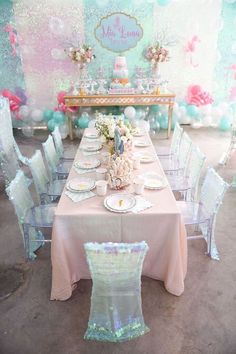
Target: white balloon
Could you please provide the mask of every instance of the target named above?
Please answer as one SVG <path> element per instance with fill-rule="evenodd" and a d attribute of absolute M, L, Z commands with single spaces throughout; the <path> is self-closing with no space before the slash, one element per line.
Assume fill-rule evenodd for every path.
<path fill-rule="evenodd" d="M 26 126 L 22 128 L 22 133 L 27 137 L 32 137 L 34 133 L 34 129 L 30 126 Z"/>
<path fill-rule="evenodd" d="M 193 122 L 191 125 L 192 128 L 194 129 L 198 129 L 202 127 L 202 123 L 200 122 Z"/>
<path fill-rule="evenodd" d="M 182 115 L 180 119 L 180 123 L 183 124 L 190 124 L 192 120 L 191 117 L 190 117 L 186 115 L 184 116 Z"/>
<path fill-rule="evenodd" d="M 19 115 L 20 119 L 24 120 L 25 119 L 29 116 L 30 110 L 28 106 L 26 105 L 22 105 L 19 109 Z"/>
<path fill-rule="evenodd" d="M 229 108 L 229 104 L 226 102 L 221 102 L 218 107 L 222 110 L 223 114 L 227 112 Z"/>
<path fill-rule="evenodd" d="M 217 118 L 222 116 L 223 114 L 223 113 L 222 109 L 218 106 L 219 107 L 213 107 L 212 110 L 212 115 L 213 117 L 217 117 Z"/>
<path fill-rule="evenodd" d="M 35 122 L 39 122 L 43 120 L 43 112 L 39 109 L 34 109 L 31 113 L 32 120 Z"/>
<path fill-rule="evenodd" d="M 208 115 L 204 117 L 202 121 L 202 123 L 204 127 L 208 127 L 211 126 L 212 122 L 212 117 L 209 115 Z"/>
<path fill-rule="evenodd" d="M 62 139 L 66 138 L 69 133 L 69 129 L 67 124 L 62 124 L 64 125 L 60 125 L 59 128 L 60 133 L 62 137 Z"/>
<path fill-rule="evenodd" d="M 212 111 L 212 105 L 210 104 L 206 105 L 201 106 L 200 110 L 202 113 L 202 114 L 206 115 L 210 115 Z"/>
<path fill-rule="evenodd" d="M 182 106 L 181 107 L 180 105 L 179 110 L 181 116 L 185 116 L 186 114 L 186 107 Z"/>
<path fill-rule="evenodd" d="M 129 119 L 135 118 L 136 112 L 135 108 L 131 106 L 129 106 L 125 108 L 124 112 L 125 116 Z"/>

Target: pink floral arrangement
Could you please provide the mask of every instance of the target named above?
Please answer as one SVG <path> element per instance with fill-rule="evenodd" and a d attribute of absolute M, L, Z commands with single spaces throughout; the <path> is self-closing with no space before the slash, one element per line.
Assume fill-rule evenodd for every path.
<path fill-rule="evenodd" d="M 154 64 L 161 62 L 164 62 L 169 60 L 169 54 L 168 50 L 162 47 L 158 41 L 155 45 L 148 47 L 145 53 L 145 58 L 150 61 Z"/>
<path fill-rule="evenodd" d="M 70 47 L 66 52 L 69 57 L 74 63 L 81 64 L 87 64 L 91 62 L 91 61 L 95 59 L 95 55 L 94 55 L 91 47 L 84 44 L 82 46 L 74 47 Z"/>

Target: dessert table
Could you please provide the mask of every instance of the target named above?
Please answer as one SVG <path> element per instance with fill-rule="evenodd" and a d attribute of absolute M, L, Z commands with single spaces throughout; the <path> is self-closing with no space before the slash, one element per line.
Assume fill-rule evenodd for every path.
<path fill-rule="evenodd" d="M 177 296 L 181 295 L 184 290 L 184 283 L 187 267 L 187 250 L 186 231 L 173 194 L 168 183 L 165 188 L 158 190 L 151 190 L 145 189 L 143 196 L 147 201 L 151 202 L 153 206 L 137 213 L 130 212 L 126 213 L 117 213 L 107 210 L 104 206 L 104 197 L 96 195 L 88 199 L 75 203 L 65 194 L 66 188 L 63 192 L 55 212 L 52 236 L 51 258 L 52 262 L 52 279 L 51 300 L 65 300 L 69 298 L 79 279 L 90 279 L 90 274 L 83 246 L 85 242 L 133 242 L 146 241 L 149 248 L 143 267 L 143 275 L 163 281 L 167 291 Z M 134 170 L 134 174 L 138 175 L 148 171 L 156 172 L 165 176 L 148 133 L 145 133 L 144 139 L 149 145 L 145 147 L 135 147 L 134 151 L 151 153 L 155 161 L 148 163 L 142 163 L 139 170 Z M 100 158 L 100 152 L 104 151 L 104 147 L 97 155 L 86 156 L 81 148 L 88 139 L 83 138 L 75 157 L 75 161 L 93 157 Z M 79 176 L 73 166 L 68 177 L 68 181 Z M 125 192 L 134 193 L 133 184 L 126 187 Z M 83 176 L 95 178 L 95 172 L 83 174 Z M 107 195 L 118 192 L 108 189 Z M 141 138 L 135 138 L 134 142 L 139 140 Z"/>
<path fill-rule="evenodd" d="M 170 136 L 172 119 L 173 107 L 175 99 L 175 94 L 168 92 L 170 93 L 150 94 L 118 94 L 96 95 L 67 95 L 64 97 L 66 106 L 69 107 L 74 107 L 105 106 L 128 106 L 133 105 L 137 106 L 166 105 L 168 106 L 168 121 L 167 138 L 171 137 Z M 73 125 L 72 118 L 68 113 L 69 135 L 71 140 L 73 140 Z"/>

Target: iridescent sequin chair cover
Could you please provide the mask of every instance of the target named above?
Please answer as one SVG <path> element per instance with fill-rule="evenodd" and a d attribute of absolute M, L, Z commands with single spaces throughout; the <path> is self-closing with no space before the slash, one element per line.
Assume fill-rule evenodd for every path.
<path fill-rule="evenodd" d="M 198 184 L 200 175 L 206 158 L 204 154 L 200 150 L 197 146 L 192 146 L 191 152 L 188 161 L 187 165 L 184 171 L 183 175 L 168 175 L 168 180 L 173 191 L 182 193 L 185 201 L 195 201 L 197 196 Z"/>
<path fill-rule="evenodd" d="M 41 151 L 38 149 L 29 161 L 29 166 L 33 179 L 35 187 L 40 203 L 44 204 L 46 202 L 53 202 L 59 198 L 65 185 L 65 180 L 53 180 L 51 175 L 49 178 L 44 162 Z"/>
<path fill-rule="evenodd" d="M 166 174 L 172 174 L 183 173 L 183 172 L 187 165 L 192 145 L 192 142 L 190 138 L 186 132 L 183 132 L 179 148 L 179 153 L 176 155 L 171 156 L 168 158 L 163 157 L 163 158 L 159 157 L 161 163 L 164 170 Z"/>
<path fill-rule="evenodd" d="M 216 218 L 216 216 L 221 204 L 225 193 L 230 186 L 217 174 L 213 168 L 208 168 L 208 170 L 202 185 L 200 195 L 199 203 L 193 202 L 178 201 L 177 204 L 181 211 L 184 221 L 185 225 L 198 225 L 202 233 L 201 235 L 197 235 L 187 236 L 188 240 L 195 239 L 204 238 L 207 243 L 207 254 L 213 259 L 219 260 L 219 254 L 216 246 L 214 234 Z"/>
<path fill-rule="evenodd" d="M 36 256 L 34 252 L 41 246 L 46 242 L 51 242 L 51 240 L 45 240 L 44 236 L 40 230 L 42 228 L 48 228 L 52 227 L 52 224 L 55 207 L 54 205 L 35 206 L 28 188 L 26 179 L 22 171 L 18 171 L 16 176 L 14 179 L 6 189 L 8 195 L 10 200 L 14 206 L 20 228 L 23 238 L 26 257 L 28 259 L 34 259 Z"/>
<path fill-rule="evenodd" d="M 132 339 L 148 332 L 149 328 L 145 325 L 142 314 L 141 293 L 141 278 L 142 266 L 144 258 L 148 249 L 146 242 L 129 244 L 123 243 L 87 243 L 84 245 L 91 274 L 93 283 L 90 314 L 88 326 L 87 330 L 85 334 L 85 339 L 103 341 L 120 342 Z"/>
<path fill-rule="evenodd" d="M 67 178 L 71 167 L 71 162 L 61 162 L 60 164 L 60 160 L 56 152 L 52 136 L 50 135 L 49 135 L 47 140 L 43 143 L 42 144 L 45 156 L 48 166 L 48 167 L 52 174 L 54 178 L 64 179 Z"/>
<path fill-rule="evenodd" d="M 166 147 L 161 148 L 157 148 L 156 151 L 157 155 L 162 158 L 165 157 L 170 157 L 174 155 L 176 155 L 176 157 L 179 153 L 179 150 L 181 139 L 183 132 L 183 128 L 180 127 L 179 123 L 176 123 L 172 138 L 170 148 L 164 148 Z"/>
<path fill-rule="evenodd" d="M 22 154 L 15 140 L 13 135 L 13 131 L 11 115 L 9 104 L 9 100 L 8 99 L 1 96 L 0 97 L 0 139 L 2 142 L 1 147 L 6 153 L 10 147 L 11 148 L 13 153 L 16 155 L 15 158 L 25 165 L 28 166 L 28 158 L 22 155 Z"/>
<path fill-rule="evenodd" d="M 57 125 L 52 133 L 53 138 L 57 155 L 59 156 L 57 157 L 63 161 L 64 160 L 74 161 L 73 160 L 75 159 L 71 156 L 66 156 L 60 132 L 58 127 Z"/>
<path fill-rule="evenodd" d="M 20 167 L 12 146 L 8 147 L 8 149 L 4 149 L 2 148 L 1 139 L 0 141 L 0 164 L 5 183 L 5 186 L 8 186 L 13 179 L 15 178 L 16 174 L 20 169 Z"/>

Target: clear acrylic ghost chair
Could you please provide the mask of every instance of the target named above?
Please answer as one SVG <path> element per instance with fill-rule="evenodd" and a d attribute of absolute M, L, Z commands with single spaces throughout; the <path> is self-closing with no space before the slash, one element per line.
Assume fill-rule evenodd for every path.
<path fill-rule="evenodd" d="M 66 156 L 60 132 L 58 127 L 57 125 L 52 133 L 53 138 L 57 154 L 59 159 L 63 161 L 65 160 L 69 161 L 73 161 L 74 159 L 74 157 L 72 156 Z"/>
<path fill-rule="evenodd" d="M 168 180 L 173 191 L 182 193 L 185 201 L 195 201 L 196 199 L 199 179 L 206 157 L 200 150 L 197 146 L 193 145 L 191 150 L 187 165 L 184 171 L 183 175 L 167 175 Z"/>
<path fill-rule="evenodd" d="M 2 172 L 5 182 L 5 186 L 8 186 L 10 183 L 15 177 L 20 168 L 18 161 L 16 158 L 13 147 L 11 147 L 6 151 L 2 150 L 1 145 L 1 141 L 0 144 L 0 163 Z"/>
<path fill-rule="evenodd" d="M 64 187 L 65 187 L 65 180 L 53 180 L 49 178 L 43 159 L 42 154 L 40 150 L 36 150 L 35 154 L 31 158 L 29 161 L 29 166 L 33 179 L 36 191 L 39 198 L 40 203 L 43 204 L 46 202 L 54 202 L 60 197 Z"/>
<path fill-rule="evenodd" d="M 60 179 L 64 179 L 67 178 L 71 167 L 71 162 L 60 162 L 60 159 L 59 159 L 55 149 L 54 143 L 51 135 L 49 135 L 47 140 L 43 143 L 42 144 L 45 156 L 48 166 L 48 167 L 52 174 L 54 179 L 56 178 Z"/>
<path fill-rule="evenodd" d="M 141 120 L 137 122 L 137 127 L 141 129 L 141 130 L 145 130 L 147 132 L 151 131 L 150 130 L 150 123 L 148 121 L 144 120 Z"/>
<path fill-rule="evenodd" d="M 236 148 L 236 127 L 234 124 L 232 127 L 231 134 L 231 138 L 230 143 L 226 152 L 222 154 L 222 155 L 220 159 L 218 164 L 222 166 L 222 165 L 226 165 L 230 158 L 233 152 Z"/>
<path fill-rule="evenodd" d="M 187 165 L 190 153 L 191 152 L 192 142 L 190 138 L 186 132 L 183 132 L 179 148 L 179 153 L 176 155 L 171 156 L 168 158 L 163 158 L 159 157 L 162 166 L 166 174 L 177 174 L 183 172 Z"/>
<path fill-rule="evenodd" d="M 225 193 L 230 186 L 217 174 L 213 168 L 208 168 L 208 170 L 202 185 L 200 194 L 199 203 L 195 202 L 177 201 L 177 204 L 180 209 L 186 226 L 193 225 L 198 226 L 202 234 L 200 235 L 194 235 L 186 236 L 188 240 L 194 239 L 205 238 L 207 245 L 207 254 L 213 259 L 219 260 L 219 254 L 216 246 L 214 234 L 216 218 L 216 216 L 221 204 Z"/>
<path fill-rule="evenodd" d="M 176 123 L 172 138 L 170 148 L 164 148 L 166 147 L 156 149 L 156 152 L 159 157 L 170 157 L 174 155 L 178 156 L 181 139 L 183 132 L 183 128 L 180 127 L 179 123 Z"/>
<path fill-rule="evenodd" d="M 120 342 L 133 339 L 148 332 L 149 328 L 145 325 L 142 313 L 141 292 L 141 278 L 142 266 L 148 247 L 145 241 L 144 242 L 130 244 L 124 243 L 86 243 L 84 245 L 93 283 L 90 314 L 87 330 L 84 339 L 103 341 Z"/>
<path fill-rule="evenodd" d="M 38 206 L 35 206 L 28 188 L 26 180 L 23 171 L 18 171 L 16 176 L 14 179 L 6 189 L 7 194 L 15 209 L 23 239 L 26 257 L 28 259 L 35 259 L 36 256 L 34 252 L 46 242 L 51 242 L 51 240 L 45 240 L 40 228 L 51 228 L 55 209 L 55 204 L 51 204 Z"/>

